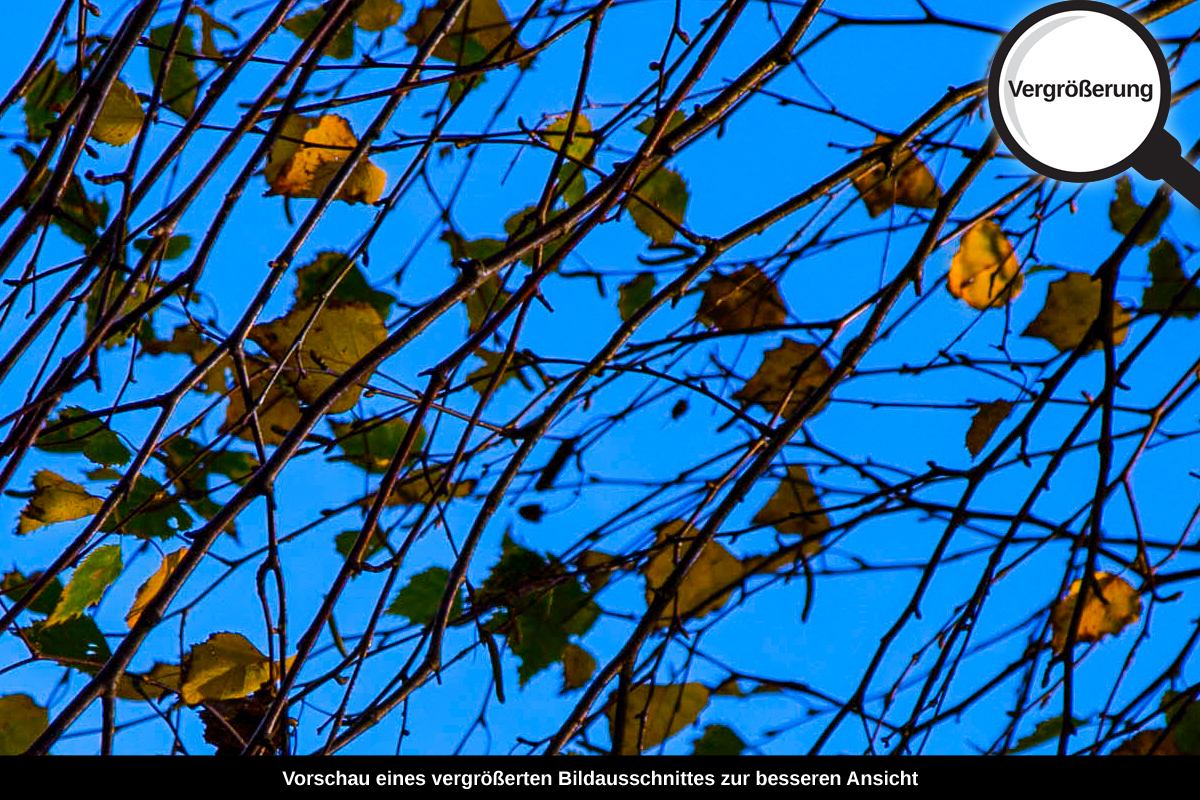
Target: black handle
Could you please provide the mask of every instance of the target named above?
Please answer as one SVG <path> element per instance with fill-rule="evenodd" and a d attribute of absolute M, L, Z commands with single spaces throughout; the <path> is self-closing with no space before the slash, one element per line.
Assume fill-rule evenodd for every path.
<path fill-rule="evenodd" d="M 1200 208 L 1200 171 L 1183 157 L 1180 143 L 1170 134 L 1161 128 L 1156 128 L 1134 154 L 1132 164 L 1146 178 L 1152 180 L 1163 180 L 1195 207 Z"/>

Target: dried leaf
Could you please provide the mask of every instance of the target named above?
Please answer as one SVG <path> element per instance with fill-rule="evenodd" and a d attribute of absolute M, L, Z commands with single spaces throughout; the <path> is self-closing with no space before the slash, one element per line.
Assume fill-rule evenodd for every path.
<path fill-rule="evenodd" d="M 358 142 L 344 117 L 326 114 L 319 117 L 290 116 L 277 140 L 272 146 L 264 175 L 270 187 L 269 193 L 298 198 L 315 198 L 320 196 Z M 386 182 L 386 174 L 363 157 L 358 163 L 334 198 L 350 203 L 360 202 L 373 203 L 379 200 Z"/>
<path fill-rule="evenodd" d="M 1142 311 L 1156 313 L 1166 313 L 1177 295 L 1184 291 L 1184 295 L 1171 313 L 1172 315 L 1194 319 L 1200 312 L 1200 288 L 1195 285 L 1188 286 L 1188 279 L 1183 271 L 1180 258 L 1176 249 L 1165 240 L 1161 240 L 1151 250 L 1149 256 L 1149 269 L 1152 281 L 1150 285 L 1144 290 L 1142 298 Z"/>
<path fill-rule="evenodd" d="M 996 400 L 991 402 L 977 405 L 977 409 L 967 433 L 965 443 L 973 459 L 978 456 L 1001 423 L 1008 417 L 1012 410 L 1013 403 L 1003 400 Z"/>
<path fill-rule="evenodd" d="M 853 181 L 871 217 L 877 217 L 895 205 L 917 208 L 935 208 L 941 196 L 936 180 L 909 146 L 897 151 L 890 172 L 885 163 L 877 165 Z M 877 133 L 874 145 L 866 149 L 865 155 L 879 149 L 891 141 L 891 137 Z"/>
<path fill-rule="evenodd" d="M 676 618 L 702 617 L 722 607 L 743 575 L 742 563 L 717 541 L 709 541 L 701 551 L 697 559 L 683 576 L 676 593 L 658 621 L 659 626 L 668 625 Z M 698 534 L 696 529 L 676 520 L 659 526 L 656 531 L 656 542 L 650 558 L 643 569 L 646 584 L 645 593 L 647 604 L 653 602 L 658 591 L 676 568 L 677 560 L 685 554 Z"/>
<path fill-rule="evenodd" d="M 752 521 L 753 525 L 772 525 L 780 534 L 801 535 L 806 540 L 801 549 L 803 556 L 814 555 L 821 550 L 821 537 L 830 527 L 830 521 L 814 491 L 806 468 L 802 465 L 790 465 L 787 469 L 787 475 L 780 482 L 775 492 L 765 505 L 758 511 Z"/>
<path fill-rule="evenodd" d="M 1114 230 L 1122 235 L 1127 235 L 1145 211 L 1145 207 L 1137 203 L 1133 196 L 1131 180 L 1126 175 L 1117 179 L 1116 198 L 1110 203 L 1109 212 L 1110 221 Z M 1171 208 L 1169 199 L 1150 220 L 1141 234 L 1134 243 L 1139 246 L 1147 244 L 1156 237 Z"/>
<path fill-rule="evenodd" d="M 592 655 L 585 649 L 573 643 L 568 643 L 562 657 L 563 669 L 563 683 L 559 694 L 564 694 L 587 685 L 596 667 L 596 662 Z"/>
<path fill-rule="evenodd" d="M 787 309 L 775 283 L 754 266 L 748 265 L 728 276 L 717 274 L 702 285 L 704 290 L 697 317 L 702 323 L 724 331 L 729 331 L 783 324 L 787 318 Z"/>
<path fill-rule="evenodd" d="M 403 14 L 404 6 L 395 0 L 364 0 L 355 13 L 354 18 L 355 22 L 361 30 L 369 32 L 381 32 L 396 24 Z"/>
<path fill-rule="evenodd" d="M 986 220 L 973 225 L 960 239 L 959 249 L 953 258 L 947 279 L 947 286 L 951 295 L 962 300 L 977 310 L 1000 307 L 1010 302 L 1020 294 L 1024 280 L 1019 263 L 1009 242 L 998 225 Z"/>
<path fill-rule="evenodd" d="M 1095 580 L 1103 597 L 1097 597 L 1095 585 L 1090 587 L 1080 619 L 1076 642 L 1095 642 L 1109 634 L 1117 634 L 1127 626 L 1137 621 L 1141 612 L 1141 602 L 1137 590 L 1121 577 L 1102 572 L 1095 572 Z M 1075 580 L 1066 595 L 1053 605 L 1050 621 L 1053 633 L 1052 646 L 1055 652 L 1062 652 L 1067 640 L 1068 629 L 1083 580 Z"/>
<path fill-rule="evenodd" d="M 627 694 L 625 710 L 625 722 L 622 741 L 617 743 L 616 694 L 610 696 L 605 713 L 609 720 L 610 737 L 613 741 L 613 753 L 617 755 L 631 755 L 641 751 L 655 747 L 698 719 L 709 700 L 709 690 L 699 682 L 656 686 L 642 685 L 633 687 Z"/>
<path fill-rule="evenodd" d="M 832 369 L 817 346 L 785 338 L 779 348 L 765 351 L 762 363 L 750 380 L 733 395 L 734 399 L 747 403 L 756 403 L 772 414 L 778 411 L 782 417 L 787 417 L 814 391 L 832 375 Z M 818 403 L 808 416 L 818 414 L 827 401 L 827 397 Z M 797 371 L 804 367 L 803 374 Z"/>
<path fill-rule="evenodd" d="M 182 560 L 188 549 L 184 547 L 163 557 L 161 564 L 154 574 L 139 588 L 133 604 L 125 618 L 128 627 L 132 629 L 146 607 L 162 588 L 165 584 L 171 573 Z"/>
<path fill-rule="evenodd" d="M 1033 321 L 1022 331 L 1022 336 L 1046 339 L 1061 352 L 1073 350 L 1083 341 L 1100 313 L 1102 282 L 1083 272 L 1069 272 L 1062 278 L 1053 282 L 1049 285 L 1044 306 Z M 1125 340 L 1131 319 L 1130 313 L 1120 304 L 1114 301 L 1112 316 L 1114 346 L 1120 344 Z M 1090 349 L 1096 350 L 1104 347 L 1098 336 Z"/>
<path fill-rule="evenodd" d="M 223 632 L 211 635 L 204 643 L 194 645 L 191 649 L 180 694 L 185 705 L 196 705 L 203 701 L 220 700 L 243 697 L 257 690 L 270 679 L 270 661 L 252 643 L 240 634 Z"/>
<path fill-rule="evenodd" d="M 1148 755 L 1163 756 L 1176 756 L 1185 754 L 1177 746 L 1172 735 L 1163 729 L 1150 729 L 1141 731 L 1119 746 L 1111 754 L 1115 756 L 1144 756 Z"/>

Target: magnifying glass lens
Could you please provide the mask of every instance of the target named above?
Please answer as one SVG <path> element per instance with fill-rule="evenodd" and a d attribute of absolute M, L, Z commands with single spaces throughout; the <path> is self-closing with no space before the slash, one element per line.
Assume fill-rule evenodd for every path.
<path fill-rule="evenodd" d="M 1107 14 L 1084 11 L 1066 11 L 1045 18 L 1025 31 L 1015 42 L 1003 62 L 1000 75 L 1001 115 L 1013 140 L 1035 160 L 1066 173 L 1099 173 L 1130 158 L 1156 126 L 1162 98 L 1160 74 L 1154 55 L 1136 31 Z"/>

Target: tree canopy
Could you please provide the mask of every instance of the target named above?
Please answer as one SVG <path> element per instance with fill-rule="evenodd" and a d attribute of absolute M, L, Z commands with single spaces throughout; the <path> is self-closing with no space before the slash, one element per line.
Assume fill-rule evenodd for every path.
<path fill-rule="evenodd" d="M 1198 361 L 1197 210 L 1137 177 L 1077 186 L 1031 174 L 1001 148 L 987 116 L 986 67 L 1012 12 L 957 0 L 876 3 L 624 0 L 192 0 L 96 5 L 70 0 L 23 12 L 38 34 L 7 55 L 1 113 L 10 146 L 0 219 L 0 483 L 11 522 L 0 535 L 0 752 L 281 753 L 1200 753 L 1196 644 Z M 1198 15 L 1185 1 L 1130 3 L 1158 39 L 1173 69 L 1176 122 L 1193 119 Z"/>

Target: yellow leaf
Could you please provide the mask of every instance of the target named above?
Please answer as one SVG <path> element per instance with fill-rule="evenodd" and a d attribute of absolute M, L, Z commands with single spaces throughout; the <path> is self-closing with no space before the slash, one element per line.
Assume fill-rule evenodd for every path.
<path fill-rule="evenodd" d="M 886 164 L 879 164 L 853 181 L 872 218 L 877 217 L 895 205 L 917 208 L 936 208 L 941 192 L 932 174 L 908 146 L 897 152 L 890 173 Z M 866 149 L 866 153 L 871 153 L 891 141 L 890 137 L 877 133 L 874 145 Z"/>
<path fill-rule="evenodd" d="M 158 699 L 169 693 L 179 693 L 182 669 L 179 665 L 156 662 L 150 671 L 143 675 L 129 672 L 123 673 L 117 684 L 116 693 L 118 698 L 133 701 L 146 701 Z"/>
<path fill-rule="evenodd" d="M 354 18 L 357 25 L 361 30 L 369 32 L 380 32 L 397 23 L 404 11 L 404 6 L 395 0 L 365 0 L 355 13 Z"/>
<path fill-rule="evenodd" d="M 666 168 L 659 168 L 642 179 L 626 200 L 626 206 L 638 229 L 644 233 L 656 244 L 667 244 L 674 240 L 678 227 L 682 225 L 689 199 L 689 193 L 686 183 L 678 173 Z"/>
<path fill-rule="evenodd" d="M 569 158 L 578 161 L 586 161 L 591 151 L 593 139 L 590 135 L 593 129 L 591 124 L 586 116 L 580 113 L 577 117 L 573 136 L 566 153 Z M 561 150 L 570 119 L 569 112 L 553 117 L 553 121 L 539 134 L 549 147 L 556 151 Z"/>
<path fill-rule="evenodd" d="M 753 525 L 772 525 L 779 533 L 804 536 L 806 540 L 801 549 L 803 555 L 814 555 L 821 550 L 821 537 L 830 527 L 830 521 L 816 495 L 805 467 L 801 465 L 789 465 L 786 477 L 781 480 L 774 494 L 752 520 Z"/>
<path fill-rule="evenodd" d="M 1021 293 L 1024 277 L 1011 245 L 997 224 L 986 220 L 973 225 L 961 238 L 958 252 L 953 256 L 947 280 L 947 286 L 951 294 L 978 310 L 1000 307 L 1010 302 Z"/>
<path fill-rule="evenodd" d="M 219 700 L 243 697 L 254 692 L 270 679 L 270 660 L 241 634 L 223 632 L 211 635 L 204 643 L 192 646 L 180 694 L 185 704 L 194 705 L 207 700 Z M 288 659 L 277 674 L 289 667 L 292 659 Z"/>
<path fill-rule="evenodd" d="M 205 338 L 190 325 L 186 324 L 175 328 L 171 339 L 166 341 L 151 339 L 143 343 L 145 351 L 151 355 L 155 356 L 165 353 L 188 355 L 194 365 L 200 365 L 216 348 L 216 344 Z M 197 391 L 208 394 L 223 394 L 230 390 L 226 377 L 226 369 L 232 369 L 232 360 L 225 354 L 201 377 Z"/>
<path fill-rule="evenodd" d="M 366 302 L 329 302 L 322 308 L 293 355 L 286 361 L 282 378 L 294 386 L 299 397 L 307 403 L 312 403 L 347 369 L 355 364 L 386 339 L 387 334 L 384 322 L 375 308 Z M 307 325 L 315 307 L 311 305 L 295 306 L 285 317 L 254 326 L 249 333 L 249 338 L 258 344 L 277 361 L 281 361 Z M 332 413 L 345 412 L 354 406 L 361 393 L 361 385 L 352 385 L 327 409 Z"/>
<path fill-rule="evenodd" d="M 24 753 L 28 748 L 47 727 L 49 723 L 47 710 L 37 705 L 31 697 L 25 694 L 13 694 L 0 697 L 0 756 L 17 755 Z"/>
<path fill-rule="evenodd" d="M 513 34 L 513 29 L 498 0 L 468 0 L 447 33 L 434 49 L 432 55 L 439 59 L 456 63 L 471 63 L 472 50 L 482 51 L 480 58 L 496 50 L 493 60 L 503 60 L 522 55 L 525 51 Z M 404 32 L 409 43 L 419 46 L 429 35 L 439 22 L 443 13 L 450 5 L 452 0 L 439 0 L 435 5 L 421 10 L 415 23 Z"/>
<path fill-rule="evenodd" d="M 1083 272 L 1069 272 L 1066 276 L 1051 283 L 1048 289 L 1045 304 L 1034 320 L 1022 331 L 1022 336 L 1044 338 L 1062 352 L 1072 350 L 1081 343 L 1100 313 L 1102 285 L 1100 281 Z M 1125 340 L 1131 319 L 1130 313 L 1120 304 L 1114 301 L 1112 311 L 1113 333 L 1113 345 L 1119 345 Z M 1103 345 L 1101 339 L 1097 337 L 1091 349 L 1102 349 Z"/>
<path fill-rule="evenodd" d="M 268 381 L 273 373 L 271 366 L 258 359 L 247 359 L 246 366 L 249 379 L 249 389 L 252 400 L 257 402 L 256 412 L 264 444 L 275 445 L 281 443 L 286 435 L 300 420 L 301 412 L 298 399 L 281 377 L 276 379 L 267 390 Z M 242 389 L 236 383 L 230 393 L 223 430 L 228 431 L 241 421 L 247 410 L 245 399 Z M 254 441 L 253 428 L 248 423 L 234 434 L 245 441 Z"/>
<path fill-rule="evenodd" d="M 145 608 L 157 593 L 161 590 L 171 573 L 187 553 L 187 548 L 182 548 L 164 557 L 159 568 L 138 590 L 133 604 L 126 616 L 127 626 L 132 629 Z"/>
<path fill-rule="evenodd" d="M 786 323 L 787 313 L 786 307 L 775 283 L 754 266 L 748 265 L 728 276 L 717 274 L 703 284 L 704 290 L 697 317 L 701 322 L 721 330 L 728 331 Z"/>
<path fill-rule="evenodd" d="M 981 452 L 999 425 L 1008 417 L 1013 407 L 1013 403 L 1003 400 L 998 400 L 979 405 L 966 435 L 966 446 L 973 458 Z"/>
<path fill-rule="evenodd" d="M 1095 642 L 1109 634 L 1116 634 L 1140 617 L 1141 603 L 1137 590 L 1122 578 L 1103 572 L 1095 572 L 1096 584 L 1089 587 L 1085 604 L 1080 619 L 1076 642 Z M 1068 630 L 1082 582 L 1076 579 L 1072 584 L 1066 596 L 1055 603 L 1051 611 L 1052 647 L 1057 652 L 1061 652 L 1066 645 Z M 1098 597 L 1096 593 L 1097 584 L 1103 597 Z"/>
<path fill-rule="evenodd" d="M 817 346 L 785 338 L 779 348 L 765 351 L 762 363 L 756 372 L 744 386 L 733 395 L 734 399 L 747 403 L 757 403 L 771 413 L 779 412 L 785 418 L 795 409 L 832 374 L 832 370 Z M 818 413 L 827 402 L 827 397 L 818 404 L 809 415 Z M 796 372 L 808 361 L 802 375 Z"/>
<path fill-rule="evenodd" d="M 103 504 L 103 499 L 89 494 L 84 488 L 48 470 L 41 470 L 34 475 L 33 482 L 35 491 L 19 518 L 17 533 L 21 535 L 51 523 L 74 520 L 95 514 Z"/>
<path fill-rule="evenodd" d="M 727 600 L 743 574 L 742 563 L 718 542 L 709 541 L 701 551 L 696 561 L 684 575 L 671 602 L 666 608 L 658 622 L 660 626 L 670 624 L 674 618 L 701 617 L 719 609 Z M 645 593 L 647 604 L 653 601 L 657 592 L 676 568 L 677 560 L 685 554 L 698 534 L 696 529 L 677 519 L 659 526 L 656 531 L 656 544 L 651 556 L 643 570 L 646 586 Z"/>
<path fill-rule="evenodd" d="M 280 135 L 272 147 L 264 175 L 270 187 L 270 193 L 299 198 L 315 198 L 320 196 L 357 143 L 348 121 L 340 116 L 326 114 L 318 118 L 293 115 L 288 118 Z M 386 182 L 386 174 L 364 158 L 359 161 L 335 198 L 349 203 L 378 201 Z"/>
<path fill-rule="evenodd" d="M 426 467 L 419 464 L 407 478 L 397 482 L 387 500 L 385 505 L 423 505 L 434 499 L 434 490 L 440 485 L 443 467 L 439 465 Z M 464 481 L 451 484 L 437 493 L 437 499 L 442 500 L 468 496 L 473 492 L 477 483 L 473 478 Z"/>
<path fill-rule="evenodd" d="M 639 685 L 629 690 L 626 700 L 624 729 L 621 742 L 617 744 L 616 694 L 610 697 L 605 713 L 608 718 L 614 754 L 631 755 L 641 751 L 647 750 L 658 745 L 698 719 L 709 700 L 710 690 L 700 683 L 688 683 L 655 686 Z"/>
<path fill-rule="evenodd" d="M 91 132 L 91 137 L 106 144 L 117 146 L 125 145 L 136 137 L 144 121 L 144 115 L 139 98 L 127 85 L 118 80 L 114 82 L 101 108 Z"/>

